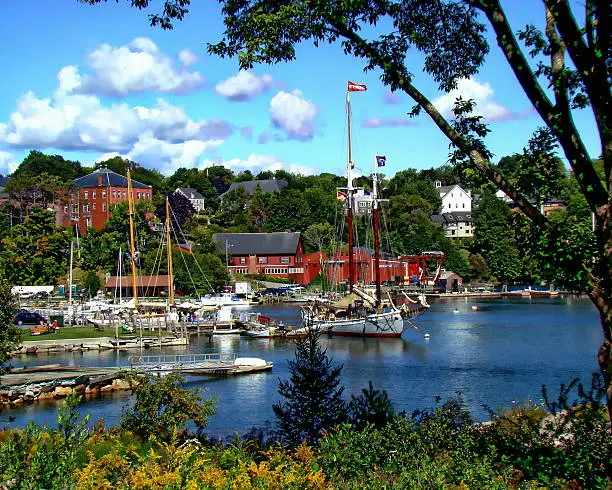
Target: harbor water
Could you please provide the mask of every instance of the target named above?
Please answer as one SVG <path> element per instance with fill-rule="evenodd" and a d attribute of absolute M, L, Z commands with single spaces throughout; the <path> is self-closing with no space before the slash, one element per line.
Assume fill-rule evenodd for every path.
<path fill-rule="evenodd" d="M 419 329 L 431 336 L 427 339 L 414 329 L 408 329 L 400 339 L 369 339 L 323 336 L 322 345 L 335 362 L 343 365 L 342 377 L 347 398 L 365 388 L 371 379 L 376 389 L 386 390 L 396 410 L 410 411 L 434 406 L 437 395 L 443 400 L 460 393 L 476 420 L 488 420 L 488 413 L 483 405 L 496 409 L 527 401 L 542 403 L 542 385 L 546 385 L 551 395 L 558 393 L 559 385 L 578 377 L 588 385 L 592 373 L 598 370 L 596 355 L 602 336 L 597 311 L 586 298 L 562 297 L 553 299 L 505 298 L 501 299 L 465 298 L 433 300 L 431 309 L 415 321 Z M 217 437 L 227 437 L 235 433 L 244 433 L 253 428 L 275 428 L 272 404 L 279 400 L 278 381 L 289 377 L 288 362 L 294 356 L 294 343 L 287 339 L 250 339 L 233 335 L 207 336 L 193 336 L 188 347 L 166 348 L 163 353 L 232 353 L 242 357 L 260 357 L 275 364 L 272 371 L 239 376 L 187 378 L 187 388 L 203 390 L 203 396 L 216 398 L 218 410 L 207 431 Z M 90 351 L 15 357 L 13 366 L 49 364 L 96 366 L 127 365 L 129 357 L 139 352 Z M 29 421 L 54 426 L 58 402 L 49 401 L 0 410 L 0 426 L 24 427 Z M 87 401 L 80 410 L 90 414 L 93 421 L 103 418 L 107 426 L 118 424 L 124 406 L 132 399 L 129 392 L 117 392 Z M 250 307 L 288 325 L 299 325 L 299 312 L 296 305 L 281 304 Z M 159 353 L 154 347 L 142 353 L 153 355 Z"/>

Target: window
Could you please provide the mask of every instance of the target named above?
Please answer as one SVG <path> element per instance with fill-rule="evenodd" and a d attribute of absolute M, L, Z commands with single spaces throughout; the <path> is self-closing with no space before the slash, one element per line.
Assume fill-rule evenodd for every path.
<path fill-rule="evenodd" d="M 458 207 L 458 203 L 456 203 L 455 206 L 456 210 Z"/>
<path fill-rule="evenodd" d="M 83 212 L 89 212 L 89 204 L 84 204 L 83 207 Z"/>
<path fill-rule="evenodd" d="M 67 214 L 68 214 L 68 205 L 65 205 L 64 208 L 64 213 Z"/>
<path fill-rule="evenodd" d="M 92 209 L 95 210 L 96 210 L 96 205 L 95 201 L 92 205 Z"/>
<path fill-rule="evenodd" d="M 454 197 L 453 193 L 451 193 L 451 198 Z"/>
<path fill-rule="evenodd" d="M 136 197 L 138 199 L 140 199 L 141 195 L 141 193 L 139 192 L 137 192 Z"/>
<path fill-rule="evenodd" d="M 240 263 L 242 264 L 246 264 L 246 257 L 240 257 Z"/>
<path fill-rule="evenodd" d="M 449 202 L 448 206 L 449 210 L 451 208 L 451 204 Z"/>
<path fill-rule="evenodd" d="M 89 193 L 90 192 L 86 191 L 84 193 L 84 199 L 88 199 L 89 197 Z"/>
<path fill-rule="evenodd" d="M 78 213 L 78 205 L 76 204 L 72 204 L 72 213 Z"/>
<path fill-rule="evenodd" d="M 112 198 L 116 198 L 116 191 L 113 190 L 112 193 Z"/>
<path fill-rule="evenodd" d="M 267 264 L 268 262 L 268 258 L 266 257 L 258 257 L 258 263 L 261 264 Z"/>
<path fill-rule="evenodd" d="M 106 190 L 102 190 L 102 198 L 105 198 L 106 196 Z"/>
<path fill-rule="evenodd" d="M 106 212 L 106 203 L 102 203 L 102 211 L 105 212 Z"/>
<path fill-rule="evenodd" d="M 95 199 L 97 198 L 97 191 L 93 190 L 95 191 L 92 191 L 92 198 Z"/>
<path fill-rule="evenodd" d="M 289 264 L 290 262 L 290 258 L 288 257 L 281 257 L 280 263 L 283 264 Z"/>
<path fill-rule="evenodd" d="M 86 222 L 86 224 L 88 228 L 92 226 L 92 221 L 91 217 L 87 217 Z"/>
<path fill-rule="evenodd" d="M 127 199 L 127 195 L 126 191 L 123 191 L 123 198 L 124 200 Z"/>

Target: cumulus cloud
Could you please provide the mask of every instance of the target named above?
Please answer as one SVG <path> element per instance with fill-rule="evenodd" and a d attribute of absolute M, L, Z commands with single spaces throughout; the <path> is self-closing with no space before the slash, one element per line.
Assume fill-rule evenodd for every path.
<path fill-rule="evenodd" d="M 183 65 L 184 67 L 188 67 L 194 63 L 198 60 L 198 57 L 193 52 L 188 49 L 185 49 L 179 52 L 179 59 Z"/>
<path fill-rule="evenodd" d="M 274 81 L 270 75 L 266 74 L 258 76 L 249 71 L 241 70 L 238 74 L 227 79 L 219 83 L 215 88 L 216 92 L 220 95 L 227 98 L 232 101 L 246 101 L 263 92 L 273 85 Z"/>
<path fill-rule="evenodd" d="M 362 122 L 362 127 L 367 128 L 395 127 L 414 126 L 417 124 L 405 118 L 396 117 L 398 118 L 372 118 Z"/>
<path fill-rule="evenodd" d="M 178 56 L 184 68 L 178 68 L 170 57 L 163 53 L 151 39 L 141 37 L 135 39 L 125 46 L 115 47 L 108 44 L 100 44 L 87 57 L 87 71 L 81 75 L 77 67 L 71 67 L 70 82 L 70 90 L 74 93 L 113 96 L 125 96 L 132 93 L 146 92 L 175 93 L 188 93 L 197 90 L 201 85 L 204 79 L 200 73 L 188 71 L 187 67 L 197 59 L 194 54 L 187 50 L 182 51 Z"/>
<path fill-rule="evenodd" d="M 284 170 L 292 173 L 296 173 L 304 175 L 312 175 L 316 174 L 316 170 L 312 167 L 286 162 L 282 159 L 271 155 L 256 154 L 252 153 L 245 160 L 236 158 L 225 161 L 213 160 L 204 160 L 199 166 L 201 169 L 212 166 L 221 165 L 231 169 L 235 172 L 239 172 L 247 169 L 255 174 L 264 171 L 268 171 Z"/>
<path fill-rule="evenodd" d="M 489 83 L 481 83 L 473 78 L 459 80 L 457 84 L 457 88 L 446 94 L 435 99 L 433 103 L 440 112 L 446 116 L 452 116 L 452 109 L 457 98 L 461 97 L 465 100 L 472 99 L 477 103 L 473 114 L 483 116 L 488 122 L 493 122 L 524 118 L 529 112 L 514 113 L 493 100 L 494 91 Z"/>
<path fill-rule="evenodd" d="M 9 174 L 13 172 L 19 166 L 19 162 L 17 162 L 12 153 L 0 150 L 0 174 Z"/>
<path fill-rule="evenodd" d="M 279 91 L 273 98 L 270 103 L 269 111 L 274 127 L 283 131 L 287 134 L 287 138 L 303 141 L 307 141 L 312 140 L 314 132 L 313 122 L 318 111 L 312 102 L 305 100 L 300 90 L 295 90 L 292 92 Z"/>

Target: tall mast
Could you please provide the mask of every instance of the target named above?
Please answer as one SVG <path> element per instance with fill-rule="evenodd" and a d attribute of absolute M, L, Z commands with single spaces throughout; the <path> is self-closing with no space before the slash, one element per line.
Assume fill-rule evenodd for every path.
<path fill-rule="evenodd" d="M 71 236 L 70 249 L 70 253 L 69 274 L 68 283 L 69 289 L 68 293 L 69 297 L 68 312 L 68 317 L 69 325 L 72 325 L 73 315 L 72 289 L 73 277 L 73 248 L 74 242 Z"/>
<path fill-rule="evenodd" d="M 166 221 L 165 225 L 166 229 L 167 262 L 168 282 L 168 297 L 169 301 L 168 306 L 174 303 L 173 271 L 172 256 L 171 242 L 170 227 L 170 208 L 168 196 L 166 196 Z"/>
<path fill-rule="evenodd" d="M 347 201 L 348 205 L 347 214 L 348 238 L 348 252 L 349 274 L 349 291 L 353 291 L 354 277 L 354 264 L 353 249 L 354 245 L 353 228 L 353 191 L 352 172 L 353 164 L 352 160 L 351 137 L 351 113 L 350 94 L 348 91 L 346 100 L 347 110 L 348 145 L 347 179 Z"/>
<path fill-rule="evenodd" d="M 373 223 L 374 245 L 374 263 L 376 287 L 376 307 L 380 306 L 381 302 L 381 289 L 380 266 L 380 254 L 379 231 L 379 214 L 377 188 L 377 162 L 375 162 L 373 177 Z"/>
<path fill-rule="evenodd" d="M 136 268 L 135 257 L 134 234 L 134 223 L 132 195 L 131 174 L 129 166 L 128 165 L 126 176 L 127 176 L 128 196 L 129 229 L 130 247 L 130 258 L 132 277 L 132 284 L 133 292 L 134 306 L 136 309 L 137 303 L 137 289 Z"/>

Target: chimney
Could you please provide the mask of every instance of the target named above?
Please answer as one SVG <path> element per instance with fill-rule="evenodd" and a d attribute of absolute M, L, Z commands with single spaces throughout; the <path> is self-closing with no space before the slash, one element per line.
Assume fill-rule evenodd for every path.
<path fill-rule="evenodd" d="M 103 181 L 102 175 L 99 175 L 97 176 L 98 186 L 102 186 L 102 179 Z"/>

